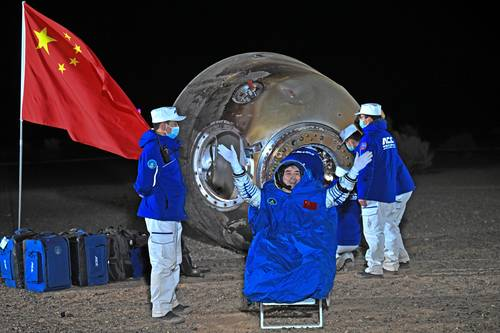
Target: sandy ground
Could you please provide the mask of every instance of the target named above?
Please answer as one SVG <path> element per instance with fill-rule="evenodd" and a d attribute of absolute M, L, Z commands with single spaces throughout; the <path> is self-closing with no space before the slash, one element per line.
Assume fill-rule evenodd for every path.
<path fill-rule="evenodd" d="M 500 328 L 500 173 L 500 166 L 496 165 L 487 167 L 440 169 L 435 167 L 431 173 L 414 176 L 418 187 L 409 203 L 403 226 L 403 236 L 412 259 L 410 268 L 395 275 L 387 275 L 381 280 L 362 280 L 355 275 L 362 269 L 363 261 L 360 257 L 344 271 L 337 274 L 331 306 L 325 313 L 324 332 L 498 332 Z M 178 292 L 180 299 L 194 308 L 184 324 L 173 327 L 150 317 L 149 290 L 145 280 L 132 280 L 95 287 L 73 287 L 67 290 L 37 294 L 23 290 L 0 287 L 0 332 L 254 332 L 260 330 L 257 312 L 240 312 L 244 255 L 193 239 L 187 238 L 194 262 L 212 269 L 204 278 L 182 277 Z M 81 162 L 78 168 L 73 164 L 26 167 L 23 207 L 24 224 L 38 231 L 47 230 L 60 231 L 77 225 L 94 231 L 107 225 L 122 224 L 142 229 L 142 222 L 134 217 L 137 200 L 130 187 L 135 173 L 133 162 Z M 16 223 L 17 195 L 14 190 L 17 183 L 17 169 L 3 167 L 1 175 L 0 210 L 0 234 L 10 232 Z M 294 310 L 290 319 L 285 311 L 270 312 L 271 320 L 310 320 L 311 310 Z"/>

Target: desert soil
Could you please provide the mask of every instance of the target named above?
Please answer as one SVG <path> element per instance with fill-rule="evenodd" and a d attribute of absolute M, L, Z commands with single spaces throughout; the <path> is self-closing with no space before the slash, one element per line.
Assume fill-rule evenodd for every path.
<path fill-rule="evenodd" d="M 500 168 L 497 164 L 492 166 L 437 168 L 426 174 L 415 175 L 417 189 L 409 203 L 402 227 L 404 240 L 412 259 L 410 267 L 396 275 L 387 275 L 382 279 L 360 279 L 355 274 L 363 268 L 363 259 L 359 255 L 353 264 L 337 274 L 331 304 L 325 315 L 324 332 L 500 332 Z M 145 280 L 132 280 L 93 287 L 74 287 L 64 290 L 39 294 L 0 286 L 0 332 L 259 332 L 259 318 L 256 312 L 241 312 L 244 260 L 244 255 L 192 238 L 186 238 L 194 262 L 212 269 L 204 278 L 182 276 L 178 291 L 179 298 L 194 309 L 183 325 L 171 326 L 150 317 L 149 289 Z M 135 173 L 135 163 L 111 160 L 26 166 L 23 190 L 23 226 L 39 230 L 61 231 L 76 226 L 85 228 L 92 232 L 108 225 L 125 225 L 143 230 L 143 223 L 133 216 L 138 202 L 131 187 Z M 17 170 L 15 166 L 3 166 L 0 178 L 0 234 L 10 234 L 17 222 Z M 308 320 L 310 310 L 290 311 L 296 317 L 287 317 L 287 311 L 272 311 L 271 320 Z M 311 330 L 293 330 L 300 333 Z"/>

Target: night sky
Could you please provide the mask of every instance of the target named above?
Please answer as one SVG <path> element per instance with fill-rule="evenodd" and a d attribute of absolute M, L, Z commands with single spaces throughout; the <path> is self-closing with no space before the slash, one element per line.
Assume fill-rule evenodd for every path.
<path fill-rule="evenodd" d="M 408 124 L 435 148 L 451 138 L 462 135 L 473 141 L 472 147 L 499 147 L 500 130 L 498 93 L 499 83 L 498 58 L 491 50 L 499 39 L 493 25 L 496 20 L 488 8 L 449 7 L 415 8 L 393 8 L 381 16 L 364 7 L 363 12 L 310 6 L 305 8 L 288 3 L 272 8 L 263 2 L 229 4 L 224 8 L 212 8 L 212 2 L 186 2 L 179 6 L 170 1 L 160 7 L 148 1 L 132 4 L 106 1 L 106 7 L 86 2 L 28 1 L 33 8 L 62 25 L 82 39 L 93 51 L 136 106 L 142 109 L 148 122 L 150 108 L 172 104 L 181 91 L 198 73 L 219 60 L 241 53 L 259 51 L 282 53 L 306 63 L 344 87 L 359 103 L 378 102 L 393 122 L 394 129 L 404 129 Z M 8 74 L 7 107 L 3 112 L 6 129 L 2 133 L 4 148 L 3 159 L 12 159 L 5 151 L 15 152 L 18 148 L 21 2 L 11 1 L 7 8 L 2 10 L 7 24 L 7 41 L 2 49 L 7 61 L 4 71 Z M 46 137 L 67 137 L 63 131 L 25 123 L 25 141 L 30 142 Z"/>

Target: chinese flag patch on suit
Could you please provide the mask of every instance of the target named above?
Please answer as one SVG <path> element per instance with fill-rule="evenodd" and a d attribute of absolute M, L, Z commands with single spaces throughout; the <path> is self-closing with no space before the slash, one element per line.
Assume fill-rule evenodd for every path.
<path fill-rule="evenodd" d="M 310 210 L 316 210 L 318 205 L 317 204 L 317 203 L 312 201 L 306 200 L 304 200 L 304 202 L 303 207 Z"/>

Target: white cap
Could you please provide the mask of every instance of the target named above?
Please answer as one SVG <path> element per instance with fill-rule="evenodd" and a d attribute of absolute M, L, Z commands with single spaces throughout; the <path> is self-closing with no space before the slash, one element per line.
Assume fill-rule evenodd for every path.
<path fill-rule="evenodd" d="M 152 123 L 159 123 L 169 121 L 180 121 L 184 120 L 187 116 L 182 116 L 177 114 L 177 112 L 176 107 L 161 107 L 159 108 L 153 109 L 151 112 Z"/>
<path fill-rule="evenodd" d="M 349 172 L 345 169 L 341 167 L 337 166 L 336 165 L 335 174 L 338 178 L 342 177 Z"/>
<path fill-rule="evenodd" d="M 342 144 L 343 143 L 352 135 L 356 132 L 359 132 L 357 128 L 354 124 L 351 124 L 345 128 L 341 131 L 339 135 L 342 140 Z"/>
<path fill-rule="evenodd" d="M 361 105 L 359 112 L 355 113 L 355 115 L 361 115 L 359 114 L 374 116 L 382 116 L 382 108 L 380 104 L 374 103 L 366 103 Z"/>

